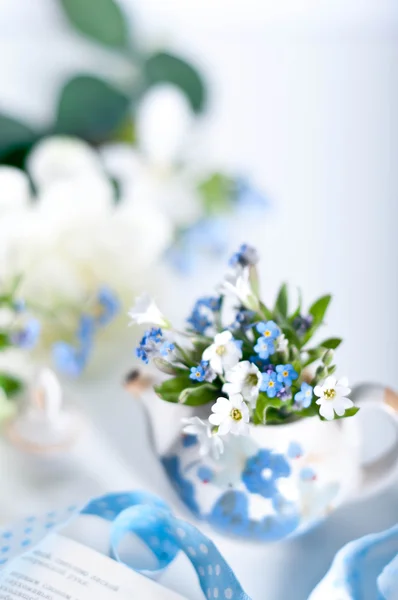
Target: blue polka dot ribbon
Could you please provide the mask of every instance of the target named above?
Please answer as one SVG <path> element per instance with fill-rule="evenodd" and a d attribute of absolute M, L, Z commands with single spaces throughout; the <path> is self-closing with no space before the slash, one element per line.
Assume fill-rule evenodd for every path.
<path fill-rule="evenodd" d="M 58 529 L 77 514 L 97 516 L 112 523 L 111 529 L 109 554 L 113 559 L 146 576 L 153 576 L 165 569 L 181 551 L 187 556 L 197 574 L 202 591 L 207 599 L 232 600 L 250 600 L 241 587 L 233 572 L 219 552 L 213 542 L 192 525 L 174 516 L 168 506 L 157 496 L 144 492 L 136 492 L 108 494 L 90 501 L 81 511 L 75 507 L 70 507 L 65 511 L 47 513 L 45 520 L 31 516 L 16 527 L 0 531 L 0 566 L 12 558 L 36 544 L 51 530 Z M 120 549 L 127 536 L 133 533 L 147 545 L 156 559 L 156 563 L 153 569 L 143 569 L 123 561 Z"/>

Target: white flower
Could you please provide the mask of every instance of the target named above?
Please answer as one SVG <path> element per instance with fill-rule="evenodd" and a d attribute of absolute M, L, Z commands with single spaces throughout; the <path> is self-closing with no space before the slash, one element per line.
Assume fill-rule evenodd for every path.
<path fill-rule="evenodd" d="M 242 394 L 243 398 L 249 402 L 253 406 L 257 400 L 262 380 L 261 374 L 258 368 L 255 364 L 248 361 L 242 361 L 228 371 L 225 376 L 227 381 L 223 386 L 222 390 L 230 396 L 236 394 Z"/>
<path fill-rule="evenodd" d="M 25 174 L 17 168 L 5 166 L 0 166 L 0 188 L 1 192 L 0 197 L 0 214 L 3 215 L 11 211 L 18 211 L 26 207 L 30 199 L 29 181 Z"/>
<path fill-rule="evenodd" d="M 164 328 L 170 328 L 170 324 L 163 315 L 153 299 L 146 293 L 144 293 L 137 299 L 135 304 L 128 313 L 131 319 L 130 325 L 135 324 L 146 324 L 157 325 Z"/>
<path fill-rule="evenodd" d="M 200 447 L 200 455 L 203 456 L 210 455 L 215 460 L 219 459 L 224 450 L 224 443 L 216 432 L 213 432 L 209 424 L 204 422 L 198 417 L 194 417 L 190 418 L 181 419 L 184 425 L 183 432 L 189 435 L 195 435 L 198 439 Z"/>
<path fill-rule="evenodd" d="M 235 435 L 249 435 L 249 428 L 248 424 L 250 418 L 248 406 L 244 401 L 241 394 L 236 394 L 227 399 L 223 397 L 218 398 L 212 409 L 213 414 L 209 418 L 209 422 L 213 425 L 218 426 L 218 435 L 225 435 L 230 432 Z"/>
<path fill-rule="evenodd" d="M 191 109 L 185 96 L 177 87 L 171 85 L 163 84 L 150 89 L 145 95 L 138 109 L 137 120 L 137 136 L 144 155 L 148 157 L 153 164 L 169 166 L 176 163 L 180 158 L 183 150 L 183 146 L 193 125 L 193 117 Z"/>
<path fill-rule="evenodd" d="M 44 188 L 56 182 L 69 180 L 81 177 L 94 176 L 99 176 L 102 172 L 102 167 L 99 155 L 85 142 L 79 138 L 66 136 L 51 136 L 40 141 L 34 148 L 30 154 L 27 161 L 27 168 L 36 185 L 40 188 Z M 87 195 L 87 200 L 89 200 L 89 195 Z"/>
<path fill-rule="evenodd" d="M 259 308 L 259 302 L 258 298 L 254 292 L 250 280 L 250 270 L 246 267 L 239 271 L 232 271 L 227 273 L 223 281 L 219 287 L 219 291 L 224 294 L 231 294 L 237 297 L 245 307 L 256 312 Z"/>
<path fill-rule="evenodd" d="M 346 410 L 354 406 L 353 402 L 347 397 L 351 391 L 349 387 L 347 378 L 343 378 L 337 381 L 334 376 L 328 376 L 322 384 L 315 386 L 314 394 L 320 398 L 316 402 L 320 407 L 319 412 L 321 416 L 328 420 L 334 420 L 334 412 L 339 416 L 343 416 Z"/>
<path fill-rule="evenodd" d="M 214 343 L 207 348 L 203 353 L 202 358 L 210 363 L 210 367 L 218 374 L 222 374 L 224 370 L 229 370 L 238 363 L 242 355 L 242 351 L 236 343 L 230 331 L 224 331 L 224 332 L 217 334 L 214 339 Z"/>
<path fill-rule="evenodd" d="M 288 348 L 288 341 L 283 333 L 276 338 L 276 351 L 279 352 L 286 352 Z"/>

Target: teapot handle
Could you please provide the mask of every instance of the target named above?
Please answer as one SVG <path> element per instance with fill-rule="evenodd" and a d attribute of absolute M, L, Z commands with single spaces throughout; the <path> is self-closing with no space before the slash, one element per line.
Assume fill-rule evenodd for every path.
<path fill-rule="evenodd" d="M 372 461 L 362 465 L 362 481 L 355 495 L 354 499 L 363 498 L 378 492 L 389 485 L 398 474 L 398 394 L 391 389 L 380 384 L 368 383 L 364 383 L 354 387 L 350 396 L 356 405 L 362 409 L 371 408 L 381 411 L 387 415 L 392 422 L 395 432 L 395 439 L 393 445 L 385 452 L 381 456 L 376 458 Z"/>

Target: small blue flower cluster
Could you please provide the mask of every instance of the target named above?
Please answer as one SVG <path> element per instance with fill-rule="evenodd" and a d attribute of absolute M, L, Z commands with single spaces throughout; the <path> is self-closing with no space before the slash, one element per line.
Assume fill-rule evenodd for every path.
<path fill-rule="evenodd" d="M 304 317 L 300 315 L 295 318 L 293 322 L 293 326 L 297 334 L 301 337 L 305 335 L 308 332 L 312 325 L 313 321 L 313 317 L 310 315 Z"/>
<path fill-rule="evenodd" d="M 273 398 L 277 397 L 284 401 L 290 400 L 292 396 L 290 390 L 292 383 L 298 378 L 298 374 L 291 364 L 287 364 L 275 365 L 269 364 L 259 366 L 260 370 L 263 370 L 262 377 L 261 391 L 266 392 L 269 398 Z M 276 340 L 281 335 L 281 331 L 274 321 L 269 321 L 265 323 L 261 322 L 256 325 L 256 329 L 261 335 L 258 339 L 254 349 L 258 354 L 261 361 L 265 361 L 276 352 Z M 295 402 L 301 408 L 307 408 L 311 403 L 313 388 L 306 383 L 302 383 L 300 391 L 295 396 Z"/>
<path fill-rule="evenodd" d="M 56 366 L 59 370 L 69 376 L 76 377 L 82 373 L 87 364 L 92 352 L 95 339 L 95 335 L 98 329 L 107 326 L 115 317 L 120 309 L 120 303 L 116 295 L 111 289 L 106 286 L 102 286 L 97 292 L 93 314 L 85 314 L 81 315 L 76 332 L 76 340 L 75 344 L 68 343 L 64 341 L 59 341 L 54 344 L 52 349 L 53 359 Z"/>
<path fill-rule="evenodd" d="M 235 267 L 238 265 L 244 267 L 254 266 L 258 263 L 259 259 L 257 250 L 253 247 L 247 244 L 242 244 L 238 251 L 233 254 L 229 262 L 230 266 Z"/>
<path fill-rule="evenodd" d="M 275 353 L 276 349 L 276 339 L 281 335 L 281 331 L 274 321 L 269 321 L 265 323 L 261 322 L 256 325 L 257 330 L 261 335 L 257 341 L 257 343 L 254 347 L 254 349 L 258 354 L 261 359 L 268 359 L 271 355 Z"/>
<path fill-rule="evenodd" d="M 229 329 L 233 331 L 242 328 L 247 329 L 252 327 L 252 322 L 255 316 L 254 311 L 249 310 L 242 308 L 236 312 L 235 318 L 234 322 L 230 325 Z"/>
<path fill-rule="evenodd" d="M 190 325 L 193 331 L 199 334 L 204 335 L 207 328 L 212 327 L 214 320 L 214 313 L 220 310 L 221 304 L 221 297 L 202 297 L 197 300 L 191 314 L 188 318 L 187 321 Z"/>
<path fill-rule="evenodd" d="M 174 344 L 167 341 L 163 336 L 162 330 L 159 328 L 153 328 L 145 332 L 136 350 L 136 356 L 148 364 L 150 358 L 158 357 L 160 356 L 168 360 L 175 348 Z"/>
<path fill-rule="evenodd" d="M 12 332 L 10 336 L 10 340 L 13 345 L 26 350 L 32 349 L 37 343 L 40 335 L 41 327 L 40 322 L 35 318 L 29 318 L 21 328 Z"/>
<path fill-rule="evenodd" d="M 189 376 L 192 380 L 200 382 L 206 381 L 210 382 L 214 380 L 216 376 L 214 372 L 210 367 L 208 361 L 202 361 L 198 364 L 200 365 L 195 366 L 190 369 L 190 374 Z"/>

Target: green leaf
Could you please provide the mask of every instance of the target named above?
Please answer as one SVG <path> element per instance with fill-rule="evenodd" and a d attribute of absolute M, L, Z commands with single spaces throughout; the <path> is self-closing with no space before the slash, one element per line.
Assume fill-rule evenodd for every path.
<path fill-rule="evenodd" d="M 95 77 L 86 75 L 80 75 L 68 81 L 61 92 L 55 128 L 57 133 L 77 135 L 94 142 L 99 142 L 108 137 L 121 126 L 129 108 L 129 99 L 124 95 L 104 81 Z"/>
<path fill-rule="evenodd" d="M 308 407 L 296 412 L 297 417 L 306 418 L 319 415 L 319 406 L 314 403 Z"/>
<path fill-rule="evenodd" d="M 221 173 L 214 173 L 205 180 L 199 183 L 198 190 L 201 197 L 204 209 L 207 215 L 216 215 L 225 213 L 229 211 L 231 207 L 231 202 L 233 191 L 233 183 L 231 179 Z"/>
<path fill-rule="evenodd" d="M 323 348 L 330 349 L 334 350 L 338 348 L 342 342 L 343 340 L 340 338 L 329 338 L 318 344 Z"/>
<path fill-rule="evenodd" d="M 309 312 L 313 317 L 314 321 L 314 325 L 318 325 L 322 323 L 327 310 L 329 305 L 331 301 L 331 295 L 325 295 L 319 299 L 310 307 Z"/>
<path fill-rule="evenodd" d="M 160 397 L 166 401 L 176 403 L 179 401 L 179 397 L 182 391 L 188 387 L 192 386 L 192 381 L 187 374 L 177 376 L 173 378 L 169 379 L 165 381 L 161 384 L 154 387 L 155 391 Z"/>
<path fill-rule="evenodd" d="M 195 112 L 201 112 L 204 108 L 206 100 L 206 92 L 204 83 L 201 76 L 195 68 L 185 61 L 173 55 L 166 52 L 158 52 L 149 57 L 144 65 L 144 71 L 146 80 L 149 86 L 161 83 L 169 83 L 179 87 L 182 92 L 186 95 L 192 107 Z"/>
<path fill-rule="evenodd" d="M 6 348 L 10 346 L 10 342 L 9 333 L 5 331 L 0 331 L 0 350 L 4 350 Z"/>
<path fill-rule="evenodd" d="M 205 404 L 216 401 L 219 394 L 219 390 L 213 385 L 209 383 L 205 383 L 203 384 L 198 384 L 192 387 L 184 389 L 180 394 L 179 399 L 179 403 L 191 406 L 197 406 Z"/>
<path fill-rule="evenodd" d="M 287 286 L 284 282 L 281 287 L 278 294 L 275 305 L 275 311 L 281 315 L 282 317 L 286 318 L 288 313 L 288 293 Z"/>
<path fill-rule="evenodd" d="M 218 388 L 210 383 L 199 383 L 194 386 L 189 374 L 186 370 L 184 373 L 166 381 L 155 387 L 155 391 L 160 397 L 166 401 L 176 403 L 181 403 L 193 406 L 205 404 L 211 401 L 215 401 L 218 394 Z"/>
<path fill-rule="evenodd" d="M 262 318 L 263 318 L 267 320 L 271 320 L 273 317 L 272 313 L 261 301 L 260 303 L 260 307 L 259 312 Z"/>
<path fill-rule="evenodd" d="M 291 416 L 288 412 L 283 410 L 283 408 L 267 407 L 265 410 L 265 420 L 266 424 L 280 424 L 285 422 Z"/>
<path fill-rule="evenodd" d="M 67 17 L 73 26 L 80 32 L 98 42 L 113 48 L 127 48 L 129 44 L 129 35 L 127 22 L 119 5 L 113 0 L 59 0 Z"/>
<path fill-rule="evenodd" d="M 170 362 L 166 360 L 159 357 L 154 357 L 153 362 L 157 368 L 159 370 L 164 373 L 172 375 L 183 374 L 186 372 L 186 369 L 181 368 L 171 364 Z"/>
<path fill-rule="evenodd" d="M 22 382 L 17 378 L 11 375 L 2 373 L 0 375 L 0 386 L 4 391 L 7 397 L 11 397 L 14 396 L 22 390 L 23 386 Z"/>
<path fill-rule="evenodd" d="M 26 125 L 13 118 L 0 114 L 0 156 L 2 156 L 9 152 L 24 148 L 33 143 L 37 136 L 37 134 Z"/>
<path fill-rule="evenodd" d="M 266 393 L 260 392 L 257 400 L 255 410 L 253 416 L 253 420 L 255 424 L 265 424 L 266 420 L 266 412 L 269 407 L 280 408 L 282 404 L 281 400 L 278 398 L 269 398 Z"/>
<path fill-rule="evenodd" d="M 297 316 L 298 317 L 301 313 L 302 307 L 302 292 L 300 288 L 297 289 L 298 299 L 298 305 L 296 309 L 293 314 L 289 317 L 289 321 L 293 323 L 293 322 Z"/>

